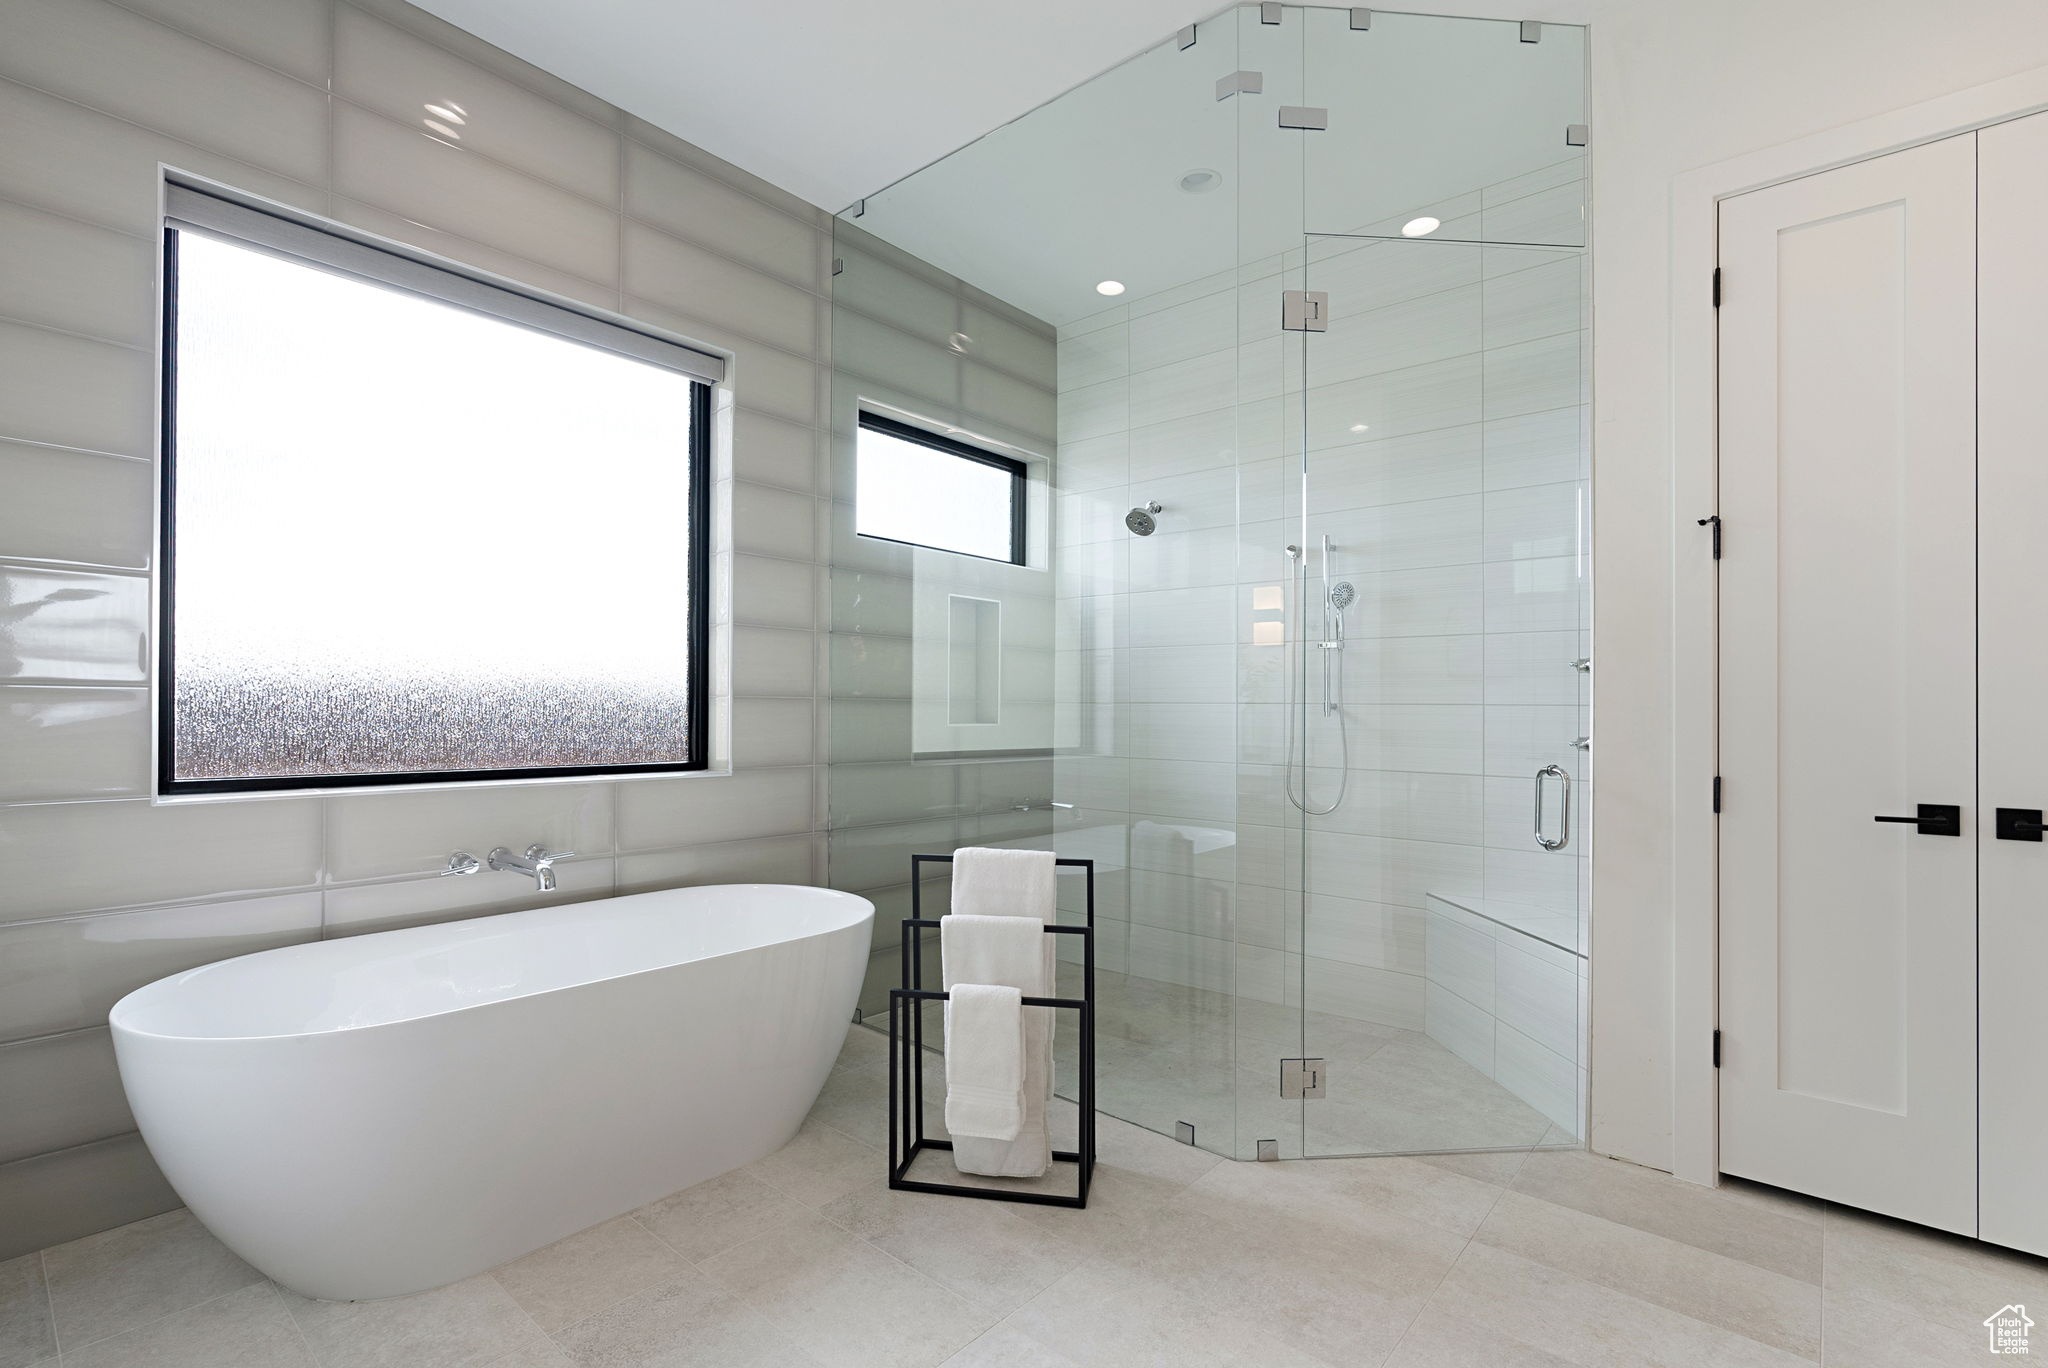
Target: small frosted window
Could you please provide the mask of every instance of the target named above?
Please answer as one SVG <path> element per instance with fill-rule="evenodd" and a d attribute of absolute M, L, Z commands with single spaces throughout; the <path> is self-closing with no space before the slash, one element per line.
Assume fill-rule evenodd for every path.
<path fill-rule="evenodd" d="M 857 452 L 856 527 L 859 535 L 1018 564 L 1024 563 L 1023 530 L 1024 467 L 1022 463 L 937 434 L 870 414 L 861 415 Z"/>
<path fill-rule="evenodd" d="M 172 793 L 702 767 L 701 536 L 707 386 L 679 371 L 440 299 L 198 232 L 167 230 L 172 338 L 167 374 L 165 706 L 161 786 Z"/>

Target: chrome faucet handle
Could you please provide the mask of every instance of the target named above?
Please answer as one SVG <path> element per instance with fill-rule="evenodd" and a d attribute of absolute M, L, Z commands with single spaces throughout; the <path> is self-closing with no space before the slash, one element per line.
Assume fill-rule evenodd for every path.
<path fill-rule="evenodd" d="M 558 861 L 574 858 L 577 852 L 572 851 L 562 851 L 549 853 L 544 844 L 536 843 L 526 849 L 526 858 L 539 866 L 550 865 Z"/>
<path fill-rule="evenodd" d="M 457 851 L 450 856 L 446 867 L 439 872 L 442 877 L 455 876 L 464 876 L 476 874 L 482 867 L 482 861 L 466 851 Z"/>

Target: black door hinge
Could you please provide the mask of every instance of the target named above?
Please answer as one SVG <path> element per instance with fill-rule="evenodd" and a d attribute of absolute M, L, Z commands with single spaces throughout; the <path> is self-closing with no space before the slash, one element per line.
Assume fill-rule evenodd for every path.
<path fill-rule="evenodd" d="M 1722 305 L 1722 270 L 1718 266 L 1713 270 L 1712 281 L 1712 306 L 1717 309 Z"/>
<path fill-rule="evenodd" d="M 1712 558 L 1717 561 L 1722 558 L 1722 521 L 1718 514 L 1697 520 L 1698 525 L 1711 528 L 1711 544 Z"/>
<path fill-rule="evenodd" d="M 1712 1059 L 1713 1067 L 1717 1069 L 1722 1066 L 1721 1051 L 1721 1032 L 1718 1028 L 1713 1031 L 1712 1048 Z"/>
<path fill-rule="evenodd" d="M 1718 775 L 1713 778 L 1712 797 L 1712 811 L 1718 815 L 1722 810 L 1722 779 Z"/>

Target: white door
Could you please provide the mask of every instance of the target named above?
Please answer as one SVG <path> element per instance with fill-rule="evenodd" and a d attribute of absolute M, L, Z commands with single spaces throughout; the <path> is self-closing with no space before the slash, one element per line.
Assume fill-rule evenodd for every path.
<path fill-rule="evenodd" d="M 1965 135 L 1726 200 L 1721 207 L 1720 413 L 1722 818 L 1720 887 L 1721 1167 L 1726 1172 L 1957 1232 L 1976 1230 L 1976 861 L 1974 517 L 1974 138 Z M 1920 803 L 1960 807 L 1960 836 L 1877 818 L 1917 816 Z"/>
<path fill-rule="evenodd" d="M 1981 737 L 1978 840 L 1981 886 L 1981 1236 L 1987 1240 L 2048 1255 L 2048 842 L 1998 837 L 1997 809 L 2048 809 L 2048 576 L 2043 569 L 2048 501 L 2048 279 L 2048 114 L 1985 129 L 1979 136 L 1980 540 L 1979 690 Z"/>

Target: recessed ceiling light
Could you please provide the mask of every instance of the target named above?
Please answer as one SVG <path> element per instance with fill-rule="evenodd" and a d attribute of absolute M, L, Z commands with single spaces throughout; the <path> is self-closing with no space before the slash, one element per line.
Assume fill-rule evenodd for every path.
<path fill-rule="evenodd" d="M 1125 292 L 1126 286 L 1121 282 L 1113 280 L 1105 280 L 1098 283 L 1095 288 L 1098 293 L 1105 296 L 1116 296 Z"/>
<path fill-rule="evenodd" d="M 1185 173 L 1178 181 L 1179 189 L 1189 193 L 1205 193 L 1216 189 L 1223 181 L 1220 172 L 1206 168 L 1196 168 Z"/>
<path fill-rule="evenodd" d="M 1354 433 L 1362 433 L 1369 430 L 1369 425 L 1362 423 L 1351 425 L 1349 430 Z"/>
<path fill-rule="evenodd" d="M 1402 235 L 1410 238 L 1425 236 L 1437 230 L 1441 225 L 1437 218 L 1429 216 L 1421 216 L 1407 222 L 1401 229 Z"/>

